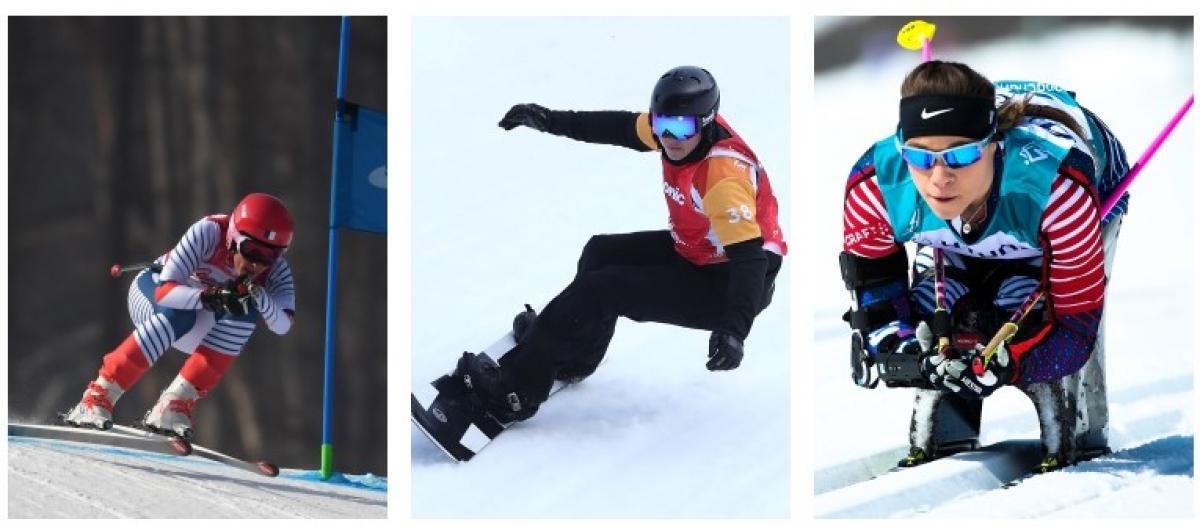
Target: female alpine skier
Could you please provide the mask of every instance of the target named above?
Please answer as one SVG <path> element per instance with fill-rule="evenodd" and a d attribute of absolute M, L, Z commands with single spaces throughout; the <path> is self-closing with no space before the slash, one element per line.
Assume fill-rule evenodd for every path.
<path fill-rule="evenodd" d="M 177 376 L 141 421 L 148 430 L 192 438 L 192 412 L 195 402 L 211 391 L 238 356 L 261 319 L 268 329 L 282 336 L 292 327 L 295 309 L 294 281 L 284 254 L 292 241 L 294 222 L 286 206 L 276 196 L 253 192 L 242 199 L 228 215 L 219 214 L 205 217 L 192 224 L 175 247 L 138 274 L 129 288 L 128 310 L 135 329 L 122 343 L 104 357 L 96 380 L 89 382 L 81 401 L 62 417 L 70 425 L 106 429 L 111 427 L 115 402 L 171 347 L 190 355 Z"/>
<path fill-rule="evenodd" d="M 706 368 L 713 370 L 735 370 L 743 360 L 743 345 L 754 319 L 771 301 L 776 276 L 787 248 L 777 220 L 778 207 L 765 169 L 748 145 L 719 113 L 720 92 L 713 76 L 702 68 L 682 65 L 661 75 L 652 92 L 648 113 L 614 111 L 586 112 L 551 110 L 535 104 L 515 104 L 498 123 L 505 131 L 521 126 L 586 142 L 616 145 L 639 151 L 661 151 L 663 186 L 671 229 L 595 236 L 584 246 L 573 281 L 533 319 L 531 311 L 518 316 L 514 329 L 519 344 L 496 364 L 484 355 L 464 354 L 453 373 L 495 418 L 505 423 L 530 418 L 545 400 L 555 380 L 576 381 L 593 373 L 606 352 L 619 316 L 711 331 Z"/>
<path fill-rule="evenodd" d="M 1050 470 L 1107 449 L 1101 327 L 1107 277 L 1127 196 L 1102 220 L 1099 206 L 1129 169 L 1122 146 L 1099 118 L 1076 102 L 1073 93 L 1041 82 L 991 82 L 965 64 L 932 60 L 913 68 L 902 84 L 896 133 L 873 144 L 854 166 L 845 188 L 842 275 L 854 301 L 850 314 L 854 379 L 861 386 L 872 386 L 871 366 L 878 366 L 880 378 L 890 386 L 917 386 L 910 436 L 910 454 L 900 465 L 914 465 L 977 444 L 981 400 L 1003 385 L 1015 385 L 1033 399 L 1040 419 L 1045 456 L 1038 470 Z M 1000 344 L 993 358 L 982 357 L 983 345 L 1016 310 L 1029 308 L 1014 339 Z M 917 249 L 910 281 L 905 242 L 914 242 Z M 1031 306 L 1023 304 L 1037 288 L 1047 295 Z"/>

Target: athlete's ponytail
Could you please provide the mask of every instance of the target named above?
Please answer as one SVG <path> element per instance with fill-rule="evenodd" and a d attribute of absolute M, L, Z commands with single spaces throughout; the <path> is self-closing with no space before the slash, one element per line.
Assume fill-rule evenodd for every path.
<path fill-rule="evenodd" d="M 1070 129 L 1081 138 L 1088 138 L 1082 127 L 1067 113 L 1057 108 L 1030 103 L 1034 94 L 1024 94 L 1023 96 L 1007 99 L 997 110 L 997 131 L 1001 132 L 1009 130 L 1018 124 L 1022 118 L 1029 116 L 1043 117 L 1062 124 Z"/>

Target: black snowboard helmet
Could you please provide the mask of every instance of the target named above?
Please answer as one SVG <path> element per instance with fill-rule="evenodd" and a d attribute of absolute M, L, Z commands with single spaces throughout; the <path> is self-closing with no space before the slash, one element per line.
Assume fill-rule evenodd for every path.
<path fill-rule="evenodd" d="M 693 66 L 680 66 L 671 69 L 661 76 L 653 89 L 650 105 L 650 113 L 677 116 L 693 115 L 699 117 L 701 127 L 705 127 L 715 119 L 720 104 L 720 92 L 714 77 L 705 69 Z"/>

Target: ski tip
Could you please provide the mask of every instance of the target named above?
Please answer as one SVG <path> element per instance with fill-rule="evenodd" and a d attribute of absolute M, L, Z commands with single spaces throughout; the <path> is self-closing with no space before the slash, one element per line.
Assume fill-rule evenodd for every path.
<path fill-rule="evenodd" d="M 266 476 L 271 477 L 277 477 L 279 473 L 279 467 L 269 462 L 262 461 L 255 463 L 260 473 Z"/>

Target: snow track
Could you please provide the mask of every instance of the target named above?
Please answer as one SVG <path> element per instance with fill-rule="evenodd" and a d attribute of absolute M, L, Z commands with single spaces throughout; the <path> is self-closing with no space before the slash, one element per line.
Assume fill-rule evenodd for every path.
<path fill-rule="evenodd" d="M 9 437 L 8 510 L 12 518 L 312 518 L 379 518 L 386 517 L 386 486 L 371 489 L 309 480 L 311 473 L 284 469 L 279 478 L 269 478 L 194 457 L 180 457 L 80 443 L 17 437 Z"/>
<path fill-rule="evenodd" d="M 1190 377 L 1165 380 L 1110 395 L 1113 416 L 1123 418 L 1122 423 L 1110 426 L 1110 444 L 1117 452 L 1046 475 L 1030 477 L 1012 488 L 1002 489 L 1005 484 L 1026 474 L 1040 458 L 1040 443 L 1035 440 L 1003 441 L 973 452 L 962 453 L 913 468 L 888 472 L 906 451 L 901 446 L 816 471 L 814 510 L 817 517 L 841 518 L 845 517 L 978 516 L 975 511 L 982 501 L 998 495 L 1005 498 L 1006 511 L 1016 505 L 1031 505 L 1021 516 L 1087 514 L 1086 507 L 1105 508 L 1103 499 L 1114 495 L 1159 496 L 1162 492 L 1162 482 L 1187 484 L 1181 492 L 1190 497 L 1193 445 L 1191 434 L 1172 434 L 1182 425 L 1189 425 L 1183 412 L 1192 395 Z M 985 429 L 1002 430 L 1021 419 L 1014 416 L 990 423 Z M 1171 506 L 1170 512 L 1179 512 L 1180 506 Z M 1064 496 L 1059 489 L 1071 492 Z"/>

